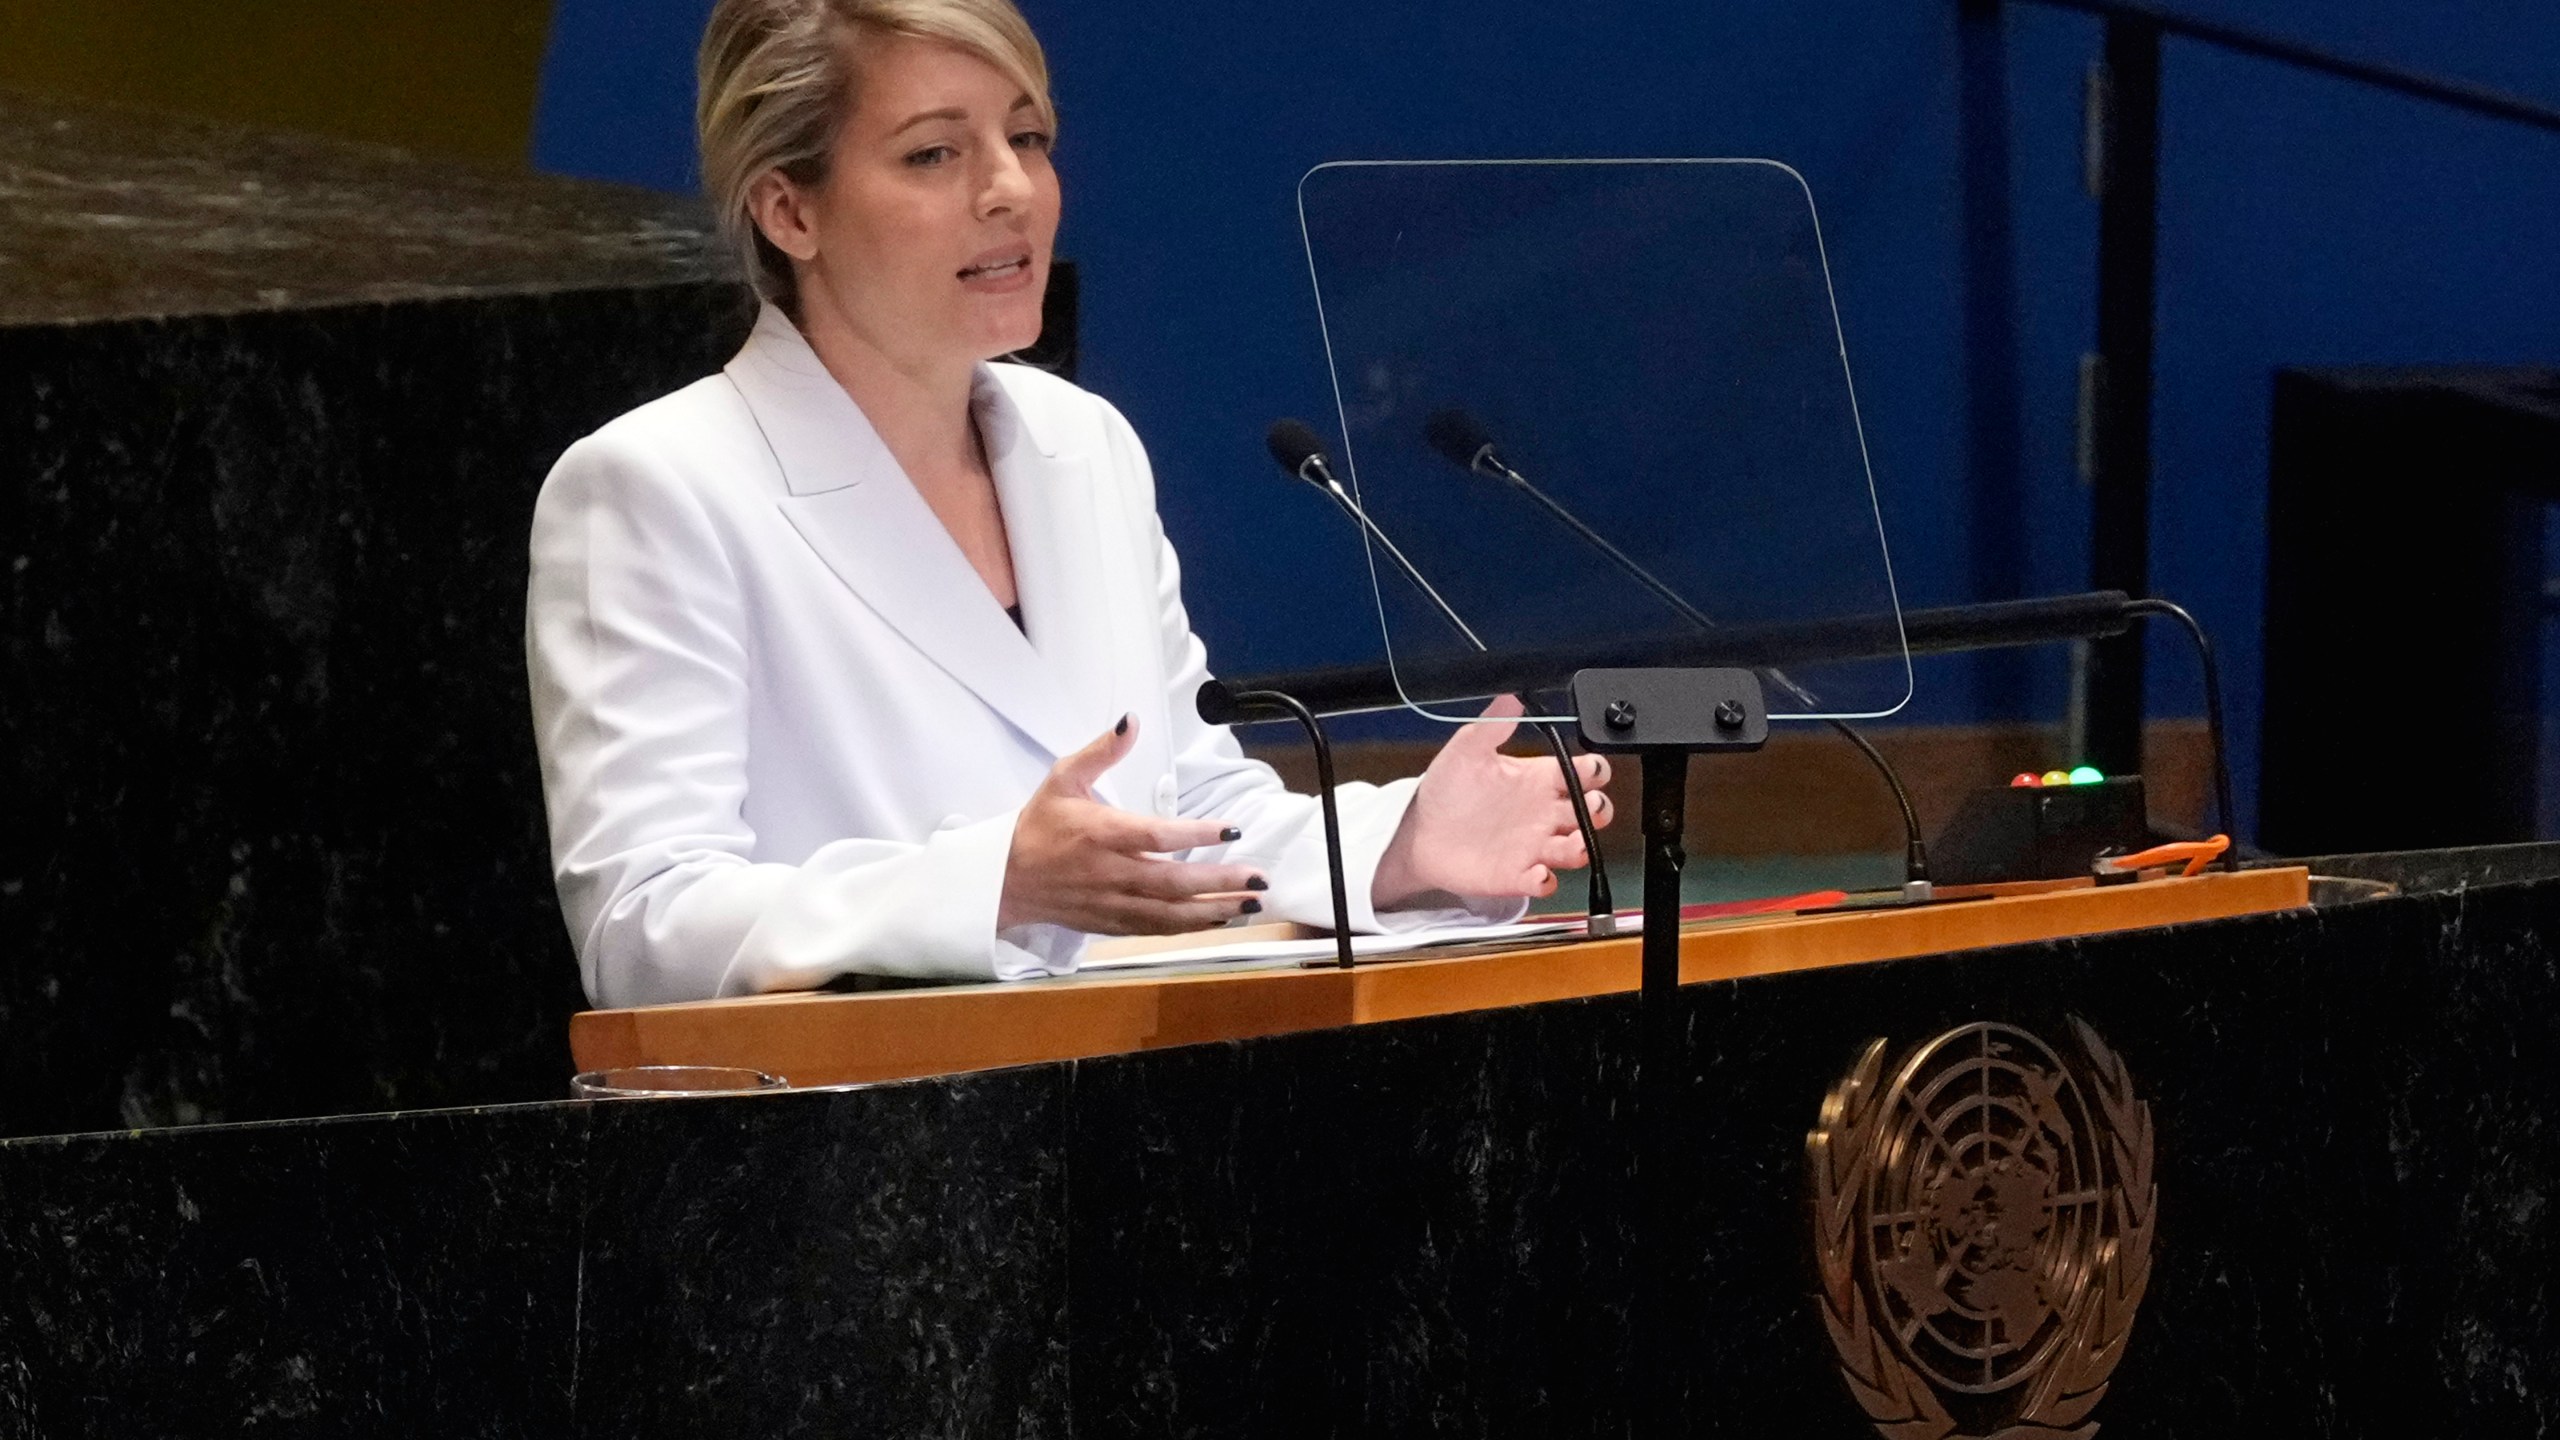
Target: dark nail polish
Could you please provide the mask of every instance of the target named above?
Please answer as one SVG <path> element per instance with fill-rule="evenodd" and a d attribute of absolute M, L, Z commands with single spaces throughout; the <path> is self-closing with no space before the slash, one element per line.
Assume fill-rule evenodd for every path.
<path fill-rule="evenodd" d="M 1115 725 L 1114 730 L 1115 737 L 1126 734 L 1131 718 L 1125 713 Z"/>
<path fill-rule="evenodd" d="M 1261 876 L 1257 875 L 1248 878 L 1245 888 L 1252 891 L 1266 891 L 1269 887 L 1267 879 Z"/>
<path fill-rule="evenodd" d="M 1241 914 L 1250 915 L 1260 913 L 1263 907 L 1259 899 L 1247 898 L 1241 902 L 1239 909 Z"/>
<path fill-rule="evenodd" d="M 1241 839 L 1241 829 L 1229 825 L 1220 831 L 1220 842 L 1225 843 L 1231 843 Z"/>

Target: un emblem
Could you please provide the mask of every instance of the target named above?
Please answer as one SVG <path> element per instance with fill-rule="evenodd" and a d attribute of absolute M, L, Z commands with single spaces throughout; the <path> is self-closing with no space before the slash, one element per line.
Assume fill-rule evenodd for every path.
<path fill-rule="evenodd" d="M 1886 1041 L 1876 1039 L 1826 1099 L 1808 1142 L 1822 1314 L 1851 1394 L 1886 1440 L 2085 1440 L 2099 1428 L 2088 1421 L 2123 1353 L 2148 1279 L 2157 1209 L 2151 1119 L 2122 1060 L 2075 1017 L 2076 1053 L 2067 1059 L 2025 1029 L 1983 1021 L 1929 1039 L 1886 1071 Z"/>

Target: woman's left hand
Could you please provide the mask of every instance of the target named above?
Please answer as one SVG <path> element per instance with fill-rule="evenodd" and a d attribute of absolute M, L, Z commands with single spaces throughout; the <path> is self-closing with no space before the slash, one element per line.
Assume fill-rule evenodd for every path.
<path fill-rule="evenodd" d="M 1460 726 L 1431 762 L 1374 875 L 1371 902 L 1377 910 L 1391 909 L 1432 892 L 1471 897 L 1545 896 L 1557 889 L 1555 870 L 1579 868 L 1588 862 L 1559 766 L 1551 756 L 1517 757 L 1500 754 L 1525 709 L 1516 696 L 1501 696 L 1484 711 L 1485 722 Z M 1605 757 L 1588 754 L 1575 762 L 1595 827 L 1608 824 L 1612 813 L 1604 788 L 1611 773 Z"/>

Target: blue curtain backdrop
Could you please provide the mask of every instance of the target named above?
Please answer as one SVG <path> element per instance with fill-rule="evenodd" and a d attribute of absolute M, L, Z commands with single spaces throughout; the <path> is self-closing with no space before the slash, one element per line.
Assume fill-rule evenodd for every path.
<path fill-rule="evenodd" d="M 1806 174 L 1818 199 L 1904 604 L 2074 589 L 2085 583 L 2087 498 L 2073 466 L 2076 365 L 2092 336 L 2095 206 L 2080 187 L 2081 75 L 2098 46 L 2094 21 L 2018 5 L 2005 24 L 2018 416 L 2016 517 L 1973 511 L 1966 394 L 1958 27 L 1953 0 L 1846 0 L 1833 6 L 1471 3 L 1389 7 L 1318 0 L 1286 6 L 1024 1 L 1056 70 L 1068 215 L 1061 248 L 1084 266 L 1083 382 L 1122 406 L 1151 448 L 1196 624 L 1228 672 L 1376 655 L 1356 540 L 1313 495 L 1282 483 L 1260 450 L 1262 427 L 1284 413 L 1335 428 L 1291 200 L 1298 174 L 1328 158 L 1747 154 L 1783 159 Z M 2224 648 L 2242 807 L 2253 791 L 2270 372 L 2294 364 L 2560 361 L 2560 140 L 2173 41 L 2164 54 L 2154 556 L 2156 588 L 2199 612 Z M 690 187 L 691 58 L 708 0 L 559 0 L 536 129 L 540 168 L 673 189 Z M 2349 0 L 2188 0 L 2186 12 L 2560 103 L 2560 9 L 2542 0 L 2482 0 L 2456 9 Z M 2056 717 L 2065 703 L 2062 657 L 2044 654 L 1986 684 L 1972 661 L 1922 661 L 1914 721 Z M 2152 713 L 2200 712 L 2191 659 L 2169 635 L 2154 641 Z"/>

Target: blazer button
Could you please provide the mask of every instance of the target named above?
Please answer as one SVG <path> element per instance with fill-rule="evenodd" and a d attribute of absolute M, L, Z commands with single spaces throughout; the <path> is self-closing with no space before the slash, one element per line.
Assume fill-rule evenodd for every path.
<path fill-rule="evenodd" d="M 1169 777 L 1160 777 L 1155 786 L 1155 807 L 1158 813 L 1164 815 L 1171 815 L 1174 811 L 1176 796 L 1174 781 Z"/>

